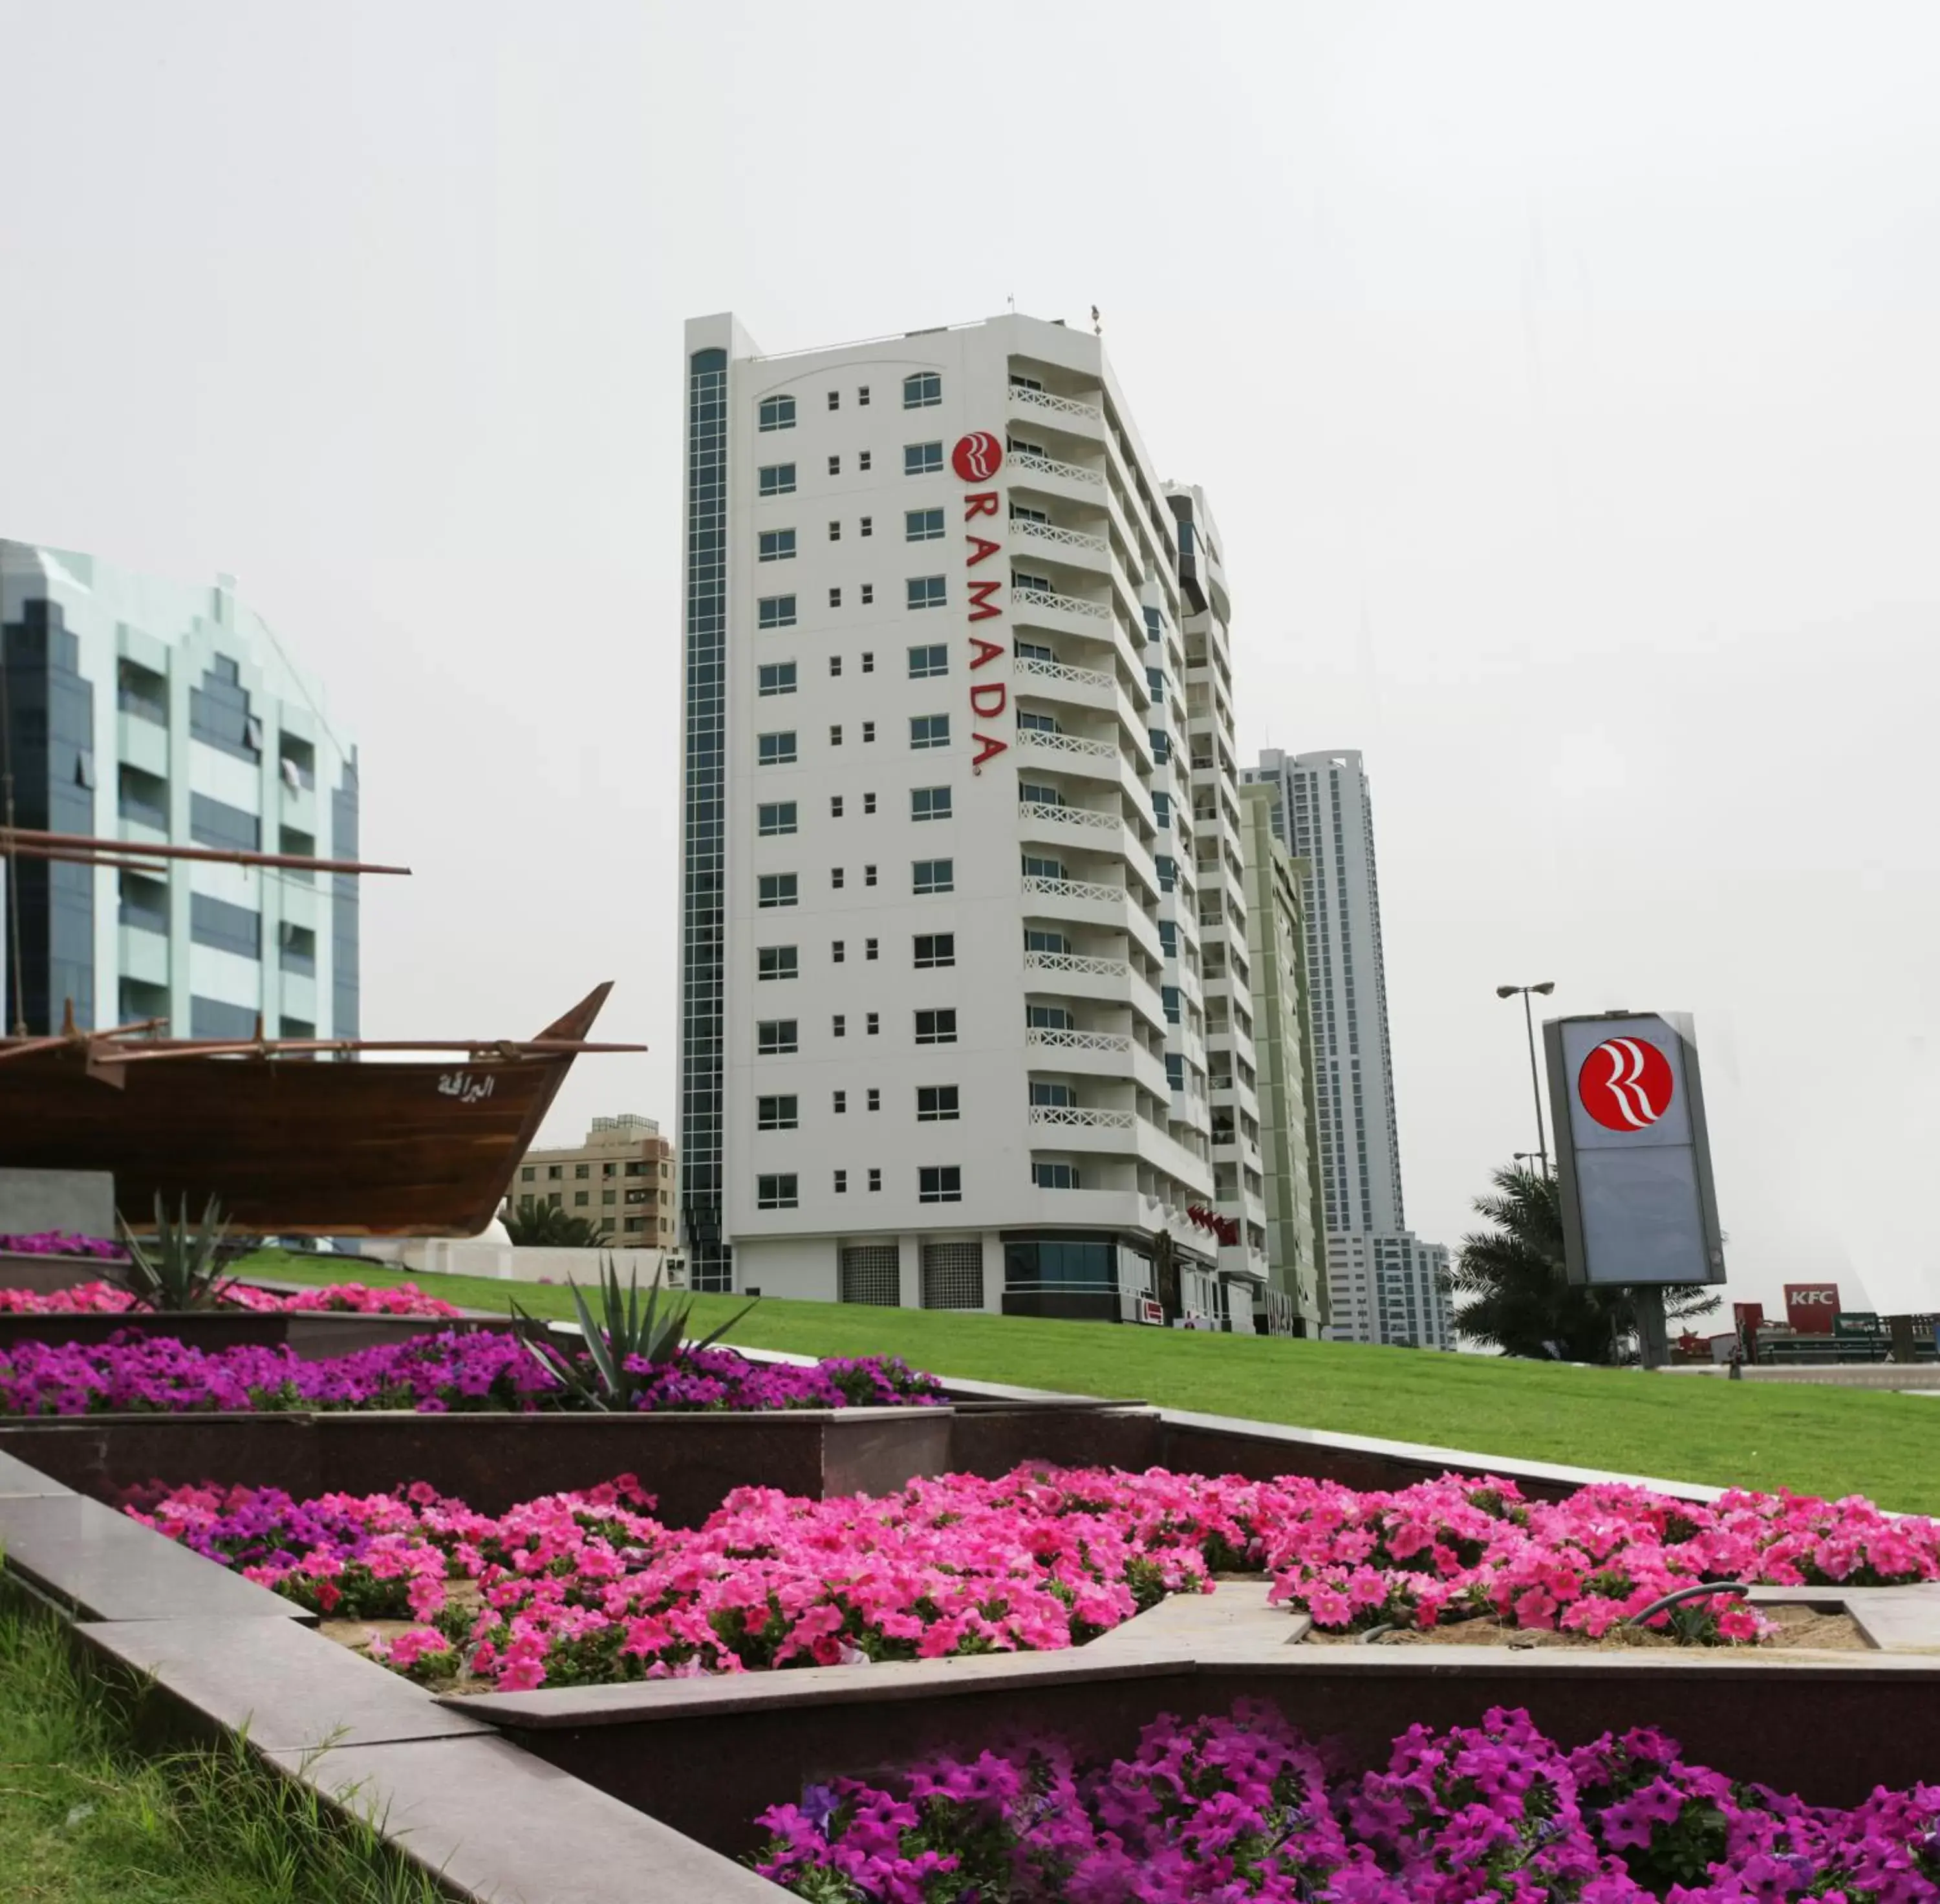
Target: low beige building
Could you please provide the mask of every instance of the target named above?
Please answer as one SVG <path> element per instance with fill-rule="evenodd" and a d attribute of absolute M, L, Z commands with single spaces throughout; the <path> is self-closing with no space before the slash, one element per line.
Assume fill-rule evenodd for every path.
<path fill-rule="evenodd" d="M 668 1250 L 676 1241 L 675 1152 L 672 1142 L 660 1135 L 657 1121 L 633 1115 L 595 1118 L 583 1143 L 568 1148 L 534 1148 L 527 1152 L 515 1172 L 506 1204 L 510 1214 L 527 1198 L 563 1209 L 567 1214 L 592 1220 L 608 1231 L 615 1245 Z"/>

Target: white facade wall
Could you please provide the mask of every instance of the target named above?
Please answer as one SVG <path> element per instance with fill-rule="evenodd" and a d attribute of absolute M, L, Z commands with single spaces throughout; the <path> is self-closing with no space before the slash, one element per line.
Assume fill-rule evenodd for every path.
<path fill-rule="evenodd" d="M 690 450 L 682 1114 L 684 1230 L 700 1287 L 709 1282 L 707 1119 L 720 1105 L 718 1222 L 737 1288 L 827 1300 L 842 1296 L 843 1250 L 895 1253 L 852 1262 L 851 1296 L 868 1270 L 877 1298 L 1000 1309 L 1006 1285 L 1004 1240 L 1081 1237 L 1109 1251 L 1121 1292 L 1149 1287 L 1154 1239 L 1171 1236 L 1191 1307 L 1219 1308 L 1216 1242 L 1186 1212 L 1214 1198 L 1188 781 L 1155 756 L 1155 731 L 1185 755 L 1185 657 L 1173 514 L 1093 336 L 1024 317 L 767 359 L 726 316 L 691 322 L 686 336 Z M 724 563 L 718 641 L 725 676 L 718 987 L 712 973 L 706 598 L 712 528 L 700 501 L 714 458 L 702 367 L 726 365 Z M 953 467 L 955 446 L 980 434 L 1004 454 L 988 478 Z M 918 1013 L 954 1013 L 953 1040 L 919 1043 Z M 918 892 L 918 863 L 948 862 L 948 890 Z M 954 1116 L 920 1115 L 924 1088 L 953 1091 Z M 917 746 L 913 721 L 947 719 L 947 745 Z M 792 804 L 793 831 L 762 831 L 762 809 Z M 764 1049 L 764 1027 L 792 1025 L 794 1051 Z M 941 936 L 949 962 L 917 964 L 918 941 Z M 719 998 L 718 1084 L 709 1000 Z M 1170 795 L 1173 825 L 1161 827 L 1154 793 Z M 947 817 L 917 818 L 918 791 Z M 1076 1188 L 1038 1182 L 1066 1168 Z M 912 606 L 912 582 L 941 598 Z"/>

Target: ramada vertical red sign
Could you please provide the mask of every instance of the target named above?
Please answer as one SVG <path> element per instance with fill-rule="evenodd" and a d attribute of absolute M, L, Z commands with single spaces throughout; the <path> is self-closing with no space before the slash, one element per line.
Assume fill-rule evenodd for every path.
<path fill-rule="evenodd" d="M 974 486 L 965 493 L 967 586 L 971 649 L 969 665 L 972 737 L 978 746 L 972 762 L 974 772 L 1008 746 L 1002 733 L 1008 725 L 1008 690 L 1005 679 L 979 677 L 978 672 L 1002 658 L 1006 651 L 1004 643 L 987 639 L 975 632 L 975 624 L 1002 616 L 1004 608 L 1004 569 L 979 578 L 978 568 L 993 557 L 1002 558 L 1002 544 L 978 533 L 972 526 L 984 517 L 1001 523 L 1001 491 Z M 1005 450 L 1002 439 L 987 432 L 975 432 L 962 438 L 952 450 L 952 468 L 966 485 L 987 484 L 1002 465 Z"/>
<path fill-rule="evenodd" d="M 1586 1112 L 1600 1124 L 1617 1131 L 1642 1130 L 1658 1122 L 1670 1108 L 1675 1087 L 1671 1066 L 1662 1051 L 1646 1039 L 1627 1036 L 1608 1039 L 1591 1051 L 1579 1070 L 1576 1091 Z"/>
<path fill-rule="evenodd" d="M 1797 1333 L 1829 1335 L 1833 1333 L 1840 1304 L 1838 1286 L 1833 1283 L 1785 1284 L 1783 1294 L 1788 1322 Z"/>

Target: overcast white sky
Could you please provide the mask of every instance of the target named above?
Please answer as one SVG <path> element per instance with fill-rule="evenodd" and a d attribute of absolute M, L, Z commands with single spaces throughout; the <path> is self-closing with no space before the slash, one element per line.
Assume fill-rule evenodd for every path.
<path fill-rule="evenodd" d="M 683 317 L 732 307 L 770 351 L 1018 310 L 1081 322 L 1094 303 L 1142 433 L 1166 473 L 1206 485 L 1234 581 L 1243 747 L 1361 747 L 1375 787 L 1408 1212 L 1423 1234 L 1454 1241 L 1490 1167 L 1533 1138 L 1520 1015 L 1494 984 L 1553 977 L 1557 1008 L 1683 1008 L 1697 1013 L 1736 1295 L 1827 1274 L 1884 1308 L 1940 1304 L 1940 1240 L 1927 1194 L 1940 1144 L 1932 722 L 1940 676 L 1940 11 L 1926 0 L 1241 4 L 602 0 L 343 0 L 298 8 L 191 0 L 0 0 L 0 530 L 193 580 L 231 569 L 365 749 L 365 847 L 417 874 L 365 889 L 365 1030 L 374 1036 L 528 1033 L 603 977 L 620 981 L 602 1030 L 654 1049 L 581 1065 L 551 1128 L 628 1109 L 674 1123 L 679 374 Z"/>

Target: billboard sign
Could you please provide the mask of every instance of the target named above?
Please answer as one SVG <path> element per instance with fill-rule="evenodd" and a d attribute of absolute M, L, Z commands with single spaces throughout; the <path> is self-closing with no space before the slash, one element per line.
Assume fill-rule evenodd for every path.
<path fill-rule="evenodd" d="M 1722 1283 L 1725 1277 L 1697 1053 L 1688 1018 L 1682 1015 L 1624 1012 L 1548 1021 L 1544 1026 L 1569 1280 L 1575 1284 L 1623 1285 Z"/>
<path fill-rule="evenodd" d="M 1783 1286 L 1788 1323 L 1798 1334 L 1832 1335 L 1841 1307 L 1838 1286 L 1835 1283 L 1788 1284 Z"/>

